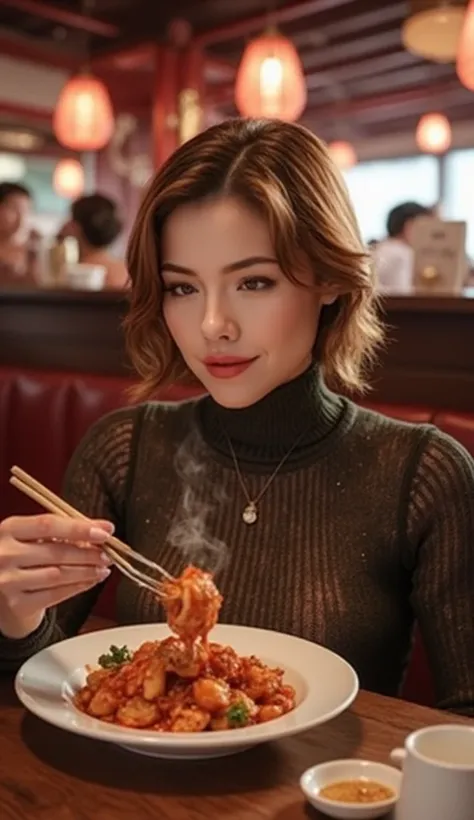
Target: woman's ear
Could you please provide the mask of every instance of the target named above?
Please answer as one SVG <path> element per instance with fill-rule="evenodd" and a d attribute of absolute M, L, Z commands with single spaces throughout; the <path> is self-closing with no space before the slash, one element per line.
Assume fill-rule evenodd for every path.
<path fill-rule="evenodd" d="M 341 287 L 335 284 L 326 283 L 323 288 L 321 294 L 321 305 L 330 305 L 335 303 L 335 302 L 341 294 Z"/>
<path fill-rule="evenodd" d="M 329 305 L 334 304 L 335 300 L 336 301 L 340 294 L 338 293 L 331 292 L 327 291 L 322 297 L 321 300 L 321 304 L 324 305 Z"/>

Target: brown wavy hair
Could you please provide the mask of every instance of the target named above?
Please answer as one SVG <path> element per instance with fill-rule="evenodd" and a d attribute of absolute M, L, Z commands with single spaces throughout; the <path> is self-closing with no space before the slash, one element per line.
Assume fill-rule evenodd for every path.
<path fill-rule="evenodd" d="M 166 327 L 162 311 L 163 289 L 160 273 L 161 232 L 166 219 L 179 205 L 221 195 L 236 196 L 256 210 L 266 219 L 281 269 L 290 280 L 297 282 L 302 265 L 310 265 L 317 285 L 334 287 L 339 295 L 335 303 L 322 309 L 315 352 L 329 386 L 347 392 L 365 390 L 367 370 L 383 337 L 374 290 L 373 274 L 344 182 L 324 143 L 303 126 L 270 120 L 234 119 L 213 126 L 181 146 L 160 168 L 146 193 L 138 213 L 128 246 L 127 261 L 131 282 L 130 307 L 124 323 L 128 354 L 142 381 L 135 390 L 135 399 L 149 398 L 160 388 L 173 384 L 192 385 L 199 384 L 184 362 Z"/>

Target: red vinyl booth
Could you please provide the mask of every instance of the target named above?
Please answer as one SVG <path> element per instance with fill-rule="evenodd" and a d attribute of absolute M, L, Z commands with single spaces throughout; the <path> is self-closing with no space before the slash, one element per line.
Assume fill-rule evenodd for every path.
<path fill-rule="evenodd" d="M 130 380 L 124 378 L 73 373 L 29 372 L 0 367 L 0 520 L 9 515 L 36 512 L 38 508 L 8 483 L 10 467 L 16 463 L 54 491 L 59 491 L 66 466 L 76 446 L 89 426 L 106 413 L 127 404 L 126 388 L 130 386 Z M 416 423 L 431 422 L 458 440 L 474 455 L 474 415 L 442 412 L 430 408 L 372 404 L 367 405 L 389 416 Z M 416 636 L 415 643 L 402 694 L 406 699 L 429 705 L 433 704 L 433 692 L 423 647 Z M 106 617 L 114 618 L 115 583 L 111 579 L 98 602 L 95 612 Z M 175 389 L 167 392 L 162 399 L 175 400 L 186 398 L 190 394 Z"/>

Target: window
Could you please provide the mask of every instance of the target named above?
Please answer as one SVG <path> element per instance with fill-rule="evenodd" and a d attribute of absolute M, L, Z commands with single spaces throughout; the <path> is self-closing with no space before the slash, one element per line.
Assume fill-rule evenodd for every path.
<path fill-rule="evenodd" d="M 434 206 L 439 200 L 439 163 L 435 156 L 415 156 L 406 158 L 361 163 L 346 171 L 344 175 L 357 216 L 364 241 L 377 240 L 386 237 L 386 221 L 389 210 L 405 201 L 415 201 L 427 206 Z M 471 202 L 474 203 L 474 192 L 471 197 Z"/>
<path fill-rule="evenodd" d="M 467 222 L 467 239 L 466 244 L 467 254 L 474 259 L 474 187 L 472 183 L 474 176 L 474 149 L 460 150 L 451 152 L 446 158 L 446 175 L 445 192 L 443 206 L 443 217 L 452 220 L 462 220 Z"/>

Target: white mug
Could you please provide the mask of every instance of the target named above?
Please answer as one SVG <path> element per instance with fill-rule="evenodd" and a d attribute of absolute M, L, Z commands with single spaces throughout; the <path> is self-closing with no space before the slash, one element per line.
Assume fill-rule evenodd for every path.
<path fill-rule="evenodd" d="M 394 749 L 391 754 L 392 762 L 402 765 L 403 773 L 400 797 L 395 810 L 395 820 L 474 820 L 474 727 L 447 724 L 425 728 L 413 733 L 406 738 L 404 749 Z"/>

